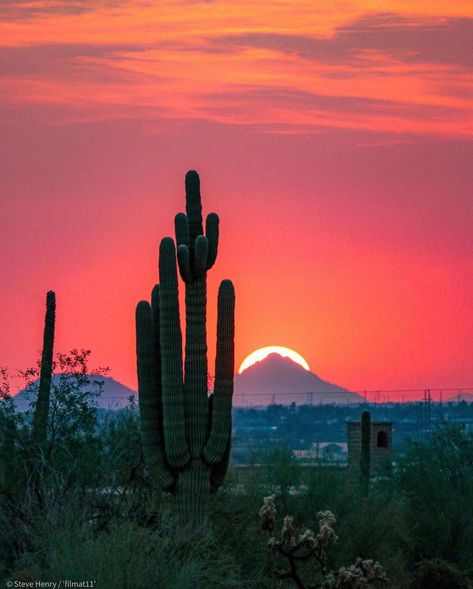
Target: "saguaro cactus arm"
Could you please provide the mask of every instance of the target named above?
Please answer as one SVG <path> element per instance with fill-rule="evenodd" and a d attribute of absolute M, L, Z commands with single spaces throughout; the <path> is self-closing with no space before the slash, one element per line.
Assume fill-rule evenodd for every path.
<path fill-rule="evenodd" d="M 231 433 L 231 418 L 233 387 L 234 363 L 234 320 L 235 298 L 233 284 L 228 280 L 223 280 L 220 286 L 218 297 L 217 342 L 215 381 L 215 391 L 213 397 L 210 434 L 203 453 L 205 461 L 211 465 L 215 465 L 223 459 Z"/>
<path fill-rule="evenodd" d="M 219 216 L 213 212 L 207 215 L 205 237 L 203 233 L 201 197 L 200 192 L 200 182 L 198 174 L 194 171 L 189 171 L 186 176 L 186 214 L 181 212 L 175 216 L 175 232 L 178 255 L 179 270 L 183 281 L 187 284 L 200 277 L 213 266 L 217 258 L 219 237 Z"/>
<path fill-rule="evenodd" d="M 158 482 L 161 488 L 166 490 L 172 487 L 174 483 L 174 477 L 167 465 L 164 448 L 161 388 L 159 359 L 156 348 L 155 322 L 159 325 L 159 307 L 156 308 L 156 300 L 153 296 L 153 310 L 147 301 L 139 302 L 136 309 L 136 331 L 139 397 L 142 436 L 144 453 L 151 472 Z"/>
<path fill-rule="evenodd" d="M 196 238 L 195 242 L 194 257 L 194 274 L 196 278 L 200 278 L 204 276 L 207 270 L 208 249 L 209 247 L 207 237 L 201 235 Z"/>
<path fill-rule="evenodd" d="M 225 479 L 227 473 L 230 460 L 231 448 L 231 437 L 229 436 L 222 460 L 211 468 L 211 492 L 213 493 L 217 491 L 223 483 Z"/>
<path fill-rule="evenodd" d="M 206 235 L 208 240 L 209 246 L 208 252 L 207 267 L 208 270 L 213 266 L 216 260 L 218 251 L 219 229 L 219 216 L 215 213 L 211 213 L 207 216 L 206 223 Z"/>
<path fill-rule="evenodd" d="M 47 439 L 47 431 L 53 361 L 53 354 L 55 323 L 56 300 L 54 291 L 48 291 L 46 299 L 46 311 L 43 341 L 39 387 L 35 410 L 33 418 L 32 435 L 32 439 L 33 443 L 39 446 L 45 446 Z"/>
<path fill-rule="evenodd" d="M 177 254 L 179 270 L 181 277 L 185 283 L 189 283 L 193 280 L 191 268 L 189 248 L 183 244 L 179 244 L 177 250 Z"/>
<path fill-rule="evenodd" d="M 176 252 L 172 238 L 165 238 L 161 241 L 159 257 L 160 291 L 159 295 L 161 316 L 160 327 L 160 337 L 162 368 L 162 384 L 163 428 L 166 453 L 168 462 L 172 468 L 182 468 L 186 466 L 190 459 L 186 438 L 183 387 L 182 360 L 182 339 L 179 312 L 178 286 L 176 264 Z"/>
<path fill-rule="evenodd" d="M 177 246 L 184 245 L 189 247 L 189 228 L 187 216 L 186 214 L 181 212 L 175 216 L 175 228 L 176 242 Z"/>
<path fill-rule="evenodd" d="M 186 198 L 186 210 L 188 221 L 190 246 L 192 247 L 197 237 L 203 234 L 202 212 L 200 186 L 200 179 L 196 171 L 192 170 L 187 172 L 185 180 Z"/>

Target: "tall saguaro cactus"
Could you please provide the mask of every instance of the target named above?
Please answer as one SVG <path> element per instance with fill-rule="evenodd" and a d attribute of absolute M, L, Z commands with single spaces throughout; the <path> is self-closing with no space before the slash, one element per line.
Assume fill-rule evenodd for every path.
<path fill-rule="evenodd" d="M 360 480 L 363 491 L 366 496 L 369 492 L 371 453 L 371 415 L 368 410 L 364 410 L 361 415 L 361 440 L 360 463 Z"/>
<path fill-rule="evenodd" d="M 228 279 L 221 282 L 218 295 L 217 344 L 214 393 L 208 396 L 208 381 L 206 321 L 206 274 L 216 261 L 218 246 L 219 220 L 215 212 L 207 216 L 205 235 L 203 229 L 199 176 L 194 170 L 186 174 L 186 214 L 180 213 L 175 217 L 176 248 L 172 238 L 166 237 L 161 242 L 159 252 L 159 284 L 153 288 L 151 303 L 139 301 L 136 312 L 137 358 L 140 411 L 143 447 L 150 470 L 162 489 L 175 495 L 180 525 L 197 526 L 205 520 L 210 495 L 222 484 L 228 465 L 231 437 L 231 419 L 234 367 L 234 310 L 235 300 L 233 284 Z M 182 356 L 182 339 L 179 306 L 177 266 L 185 287 L 186 326 L 184 363 Z"/>
<path fill-rule="evenodd" d="M 35 410 L 33 418 L 32 433 L 32 440 L 34 445 L 40 448 L 45 446 L 47 439 L 47 431 L 51 384 L 52 376 L 53 352 L 55 325 L 55 319 L 56 301 L 54 291 L 48 291 L 46 299 L 46 310 L 40 373 L 40 380 Z"/>

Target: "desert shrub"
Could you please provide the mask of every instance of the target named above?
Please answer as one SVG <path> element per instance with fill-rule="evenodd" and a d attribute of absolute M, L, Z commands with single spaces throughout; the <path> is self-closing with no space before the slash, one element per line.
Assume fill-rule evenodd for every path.
<path fill-rule="evenodd" d="M 329 566 L 335 570 L 359 558 L 377 560 L 382 562 L 391 580 L 391 587 L 405 589 L 408 585 L 409 529 L 402 498 L 387 481 L 375 484 L 368 501 L 345 469 L 331 468 L 326 466 L 309 468 L 287 459 L 283 453 L 272 453 L 272 464 L 276 471 L 283 474 L 283 480 L 287 479 L 287 465 L 297 475 L 292 479 L 300 483 L 289 488 L 274 484 L 275 476 L 269 477 L 265 468 L 231 468 L 225 484 L 216 496 L 212 517 L 216 532 L 225 544 L 240 555 L 246 569 L 263 584 L 270 576 L 272 562 L 260 530 L 255 524 L 257 511 L 261 501 L 262 491 L 276 489 L 275 500 L 281 513 L 292 513 L 295 521 L 303 522 L 310 529 L 318 529 L 318 512 L 330 510 L 337 514 L 337 534 L 344 540 L 337 543 L 330 555 Z M 281 463 L 277 464 L 276 456 L 283 456 Z"/>
<path fill-rule="evenodd" d="M 25 480 L 25 471 L 23 465 L 24 452 L 25 446 L 28 440 L 28 430 L 24 422 L 23 416 L 15 411 L 15 406 L 12 398 L 10 394 L 9 377 L 6 368 L 0 368 L 0 497 L 8 497 L 12 499 L 16 496 Z"/>
<path fill-rule="evenodd" d="M 178 529 L 171 517 L 162 515 L 158 525 L 150 527 L 139 524 L 130 513 L 123 512 L 111 519 L 107 526 L 98 526 L 94 516 L 94 505 L 93 498 L 70 494 L 66 501 L 49 501 L 30 523 L 29 534 L 34 541 L 28 548 L 25 544 L 7 578 L 12 581 L 21 580 L 26 581 L 68 579 L 96 581 L 95 587 L 125 587 L 129 589 L 147 589 L 154 587 L 189 589 L 193 587 L 212 588 L 227 587 L 244 587 L 239 580 L 239 563 L 227 546 L 221 544 L 211 531 L 193 537 Z"/>
<path fill-rule="evenodd" d="M 310 467 L 297 464 L 299 485 L 296 492 L 285 498 L 275 493 L 280 511 L 293 514 L 295 521 L 302 521 L 309 529 L 318 529 L 317 512 L 330 510 L 337 515 L 337 533 L 344 541 L 337 544 L 336 549 L 332 551 L 330 565 L 336 569 L 350 562 L 355 562 L 357 558 L 372 559 L 382 562 L 391 580 L 391 586 L 405 589 L 408 582 L 408 561 L 410 553 L 410 526 L 404 500 L 388 479 L 376 481 L 372 486 L 369 498 L 365 497 L 358 483 L 358 478 L 344 468 L 336 468 L 322 464 Z"/>
<path fill-rule="evenodd" d="M 267 448 L 260 448 L 250 454 L 247 465 L 255 467 L 253 471 L 254 478 L 251 484 L 257 484 L 260 486 L 264 486 L 267 493 L 276 493 L 286 501 L 292 489 L 298 486 L 300 482 L 301 469 L 290 447 L 287 443 L 283 442 Z"/>
<path fill-rule="evenodd" d="M 136 401 L 133 397 L 129 399 L 127 408 L 112 412 L 107 412 L 100 424 L 99 432 L 100 436 L 103 465 L 108 484 L 116 486 L 128 486 L 134 484 L 142 484 L 149 485 L 149 480 L 146 475 L 146 470 L 142 452 L 139 416 Z"/>
<path fill-rule="evenodd" d="M 408 568 L 406 564 L 409 558 L 411 546 L 410 523 L 403 498 L 392 487 L 389 481 L 380 480 L 372 482 L 369 496 L 365 497 L 362 489 L 352 483 L 350 478 L 346 478 L 338 490 L 334 490 L 334 502 L 338 521 L 337 531 L 343 539 L 343 545 L 336 550 L 337 565 L 341 563 L 338 557 L 340 552 L 345 562 L 349 562 L 358 557 L 371 558 L 382 562 L 389 575 L 392 585 L 405 588 L 408 578 Z"/>
<path fill-rule="evenodd" d="M 84 488 L 94 483 L 100 470 L 102 456 L 98 431 L 97 406 L 97 398 L 102 393 L 104 381 L 100 377 L 107 372 L 106 368 L 91 369 L 90 364 L 91 350 L 81 349 L 72 349 L 68 354 L 57 353 L 53 365 L 53 375 L 49 405 L 47 441 L 43 449 L 42 458 L 41 476 L 47 476 L 50 472 L 61 473 L 66 491 L 76 486 Z M 18 372 L 25 382 L 25 391 L 29 401 L 29 410 L 22 415 L 26 424 L 31 425 L 39 387 L 40 361 L 35 366 Z"/>
<path fill-rule="evenodd" d="M 268 546 L 272 553 L 274 558 L 273 574 L 280 583 L 284 581 L 290 582 L 299 589 L 355 589 L 359 587 L 370 585 L 376 586 L 383 585 L 388 582 L 386 574 L 380 564 L 370 559 L 357 558 L 354 563 L 348 566 L 343 566 L 336 570 L 331 569 L 329 555 L 338 539 L 334 529 L 336 518 L 330 510 L 317 512 L 317 527 L 315 532 L 307 527 L 297 528 L 292 516 L 286 515 L 283 520 L 281 530 L 279 534 L 274 530 L 277 526 L 277 513 L 273 496 L 264 497 L 264 502 L 259 512 L 261 529 L 268 532 L 270 536 Z M 307 584 L 310 578 L 312 583 Z"/>
<path fill-rule="evenodd" d="M 260 540 L 261 534 L 257 517 L 261 496 L 258 486 L 254 487 L 246 481 L 242 483 L 242 478 L 231 467 L 224 484 L 213 499 L 213 507 L 210 513 L 210 522 L 215 535 L 221 545 L 225 546 L 235 556 L 239 573 L 239 578 L 244 582 L 244 586 L 249 588 L 254 587 L 260 589 L 271 589 L 270 579 L 271 561 L 266 546 Z"/>
<path fill-rule="evenodd" d="M 437 559 L 435 560 L 425 560 L 420 562 L 413 576 L 412 589 L 471 589 L 471 585 L 464 574 L 454 565 L 442 560 Z"/>
<path fill-rule="evenodd" d="M 472 566 L 473 562 L 473 434 L 465 432 L 461 427 L 447 425 L 438 429 L 425 444 L 412 444 L 405 456 L 401 458 L 392 483 L 405 503 L 412 535 L 412 559 L 417 562 L 426 559 L 438 558 L 457 564 L 463 568 Z"/>

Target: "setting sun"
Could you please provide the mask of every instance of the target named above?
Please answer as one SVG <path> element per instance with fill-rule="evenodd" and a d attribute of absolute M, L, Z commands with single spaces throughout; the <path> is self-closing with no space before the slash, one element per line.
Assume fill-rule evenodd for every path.
<path fill-rule="evenodd" d="M 309 364 L 307 362 L 300 354 L 289 348 L 281 346 L 268 346 L 256 350 L 247 356 L 241 364 L 238 373 L 240 374 L 255 363 L 264 359 L 271 354 L 277 354 L 283 357 L 286 357 L 298 364 L 306 370 L 310 370 Z"/>

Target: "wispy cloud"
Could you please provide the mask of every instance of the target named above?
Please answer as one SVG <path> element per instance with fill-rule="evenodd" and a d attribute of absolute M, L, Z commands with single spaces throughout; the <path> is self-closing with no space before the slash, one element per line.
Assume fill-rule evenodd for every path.
<path fill-rule="evenodd" d="M 88 0 L 69 0 L 67 3 L 62 0 L 2 0 L 0 7 L 0 18 L 5 20 L 18 21 L 33 20 L 38 17 L 48 15 L 62 15 L 66 14 L 73 15 L 79 15 L 92 10 L 92 3 Z"/>
<path fill-rule="evenodd" d="M 53 122 L 51 107 L 57 106 L 58 121 L 114 118 L 204 120 L 259 127 L 309 132 L 324 127 L 457 136 L 469 136 L 472 122 L 473 11 L 468 3 L 456 3 L 453 8 L 441 0 L 433 8 L 415 9 L 406 2 L 390 2 L 381 15 L 370 2 L 335 1 L 331 6 L 314 7 L 312 2 L 265 2 L 251 6 L 241 2 L 161 2 L 158 6 L 149 1 L 106 0 L 98 4 L 86 1 L 9 1 L 0 8 L 1 101 L 4 107 L 29 108 L 40 105 L 47 106 L 48 122 Z"/>
<path fill-rule="evenodd" d="M 372 68 L 377 58 L 379 62 L 388 64 L 394 61 L 407 63 L 446 64 L 466 68 L 473 67 L 473 18 L 425 18 L 411 19 L 393 14 L 380 14 L 361 18 L 336 29 L 333 35 L 327 38 L 312 36 L 269 33 L 251 33 L 244 35 L 236 35 L 215 39 L 215 43 L 220 47 L 228 46 L 262 48 L 276 50 L 286 54 L 295 54 L 303 58 L 318 62 L 351 64 L 358 67 Z"/>

